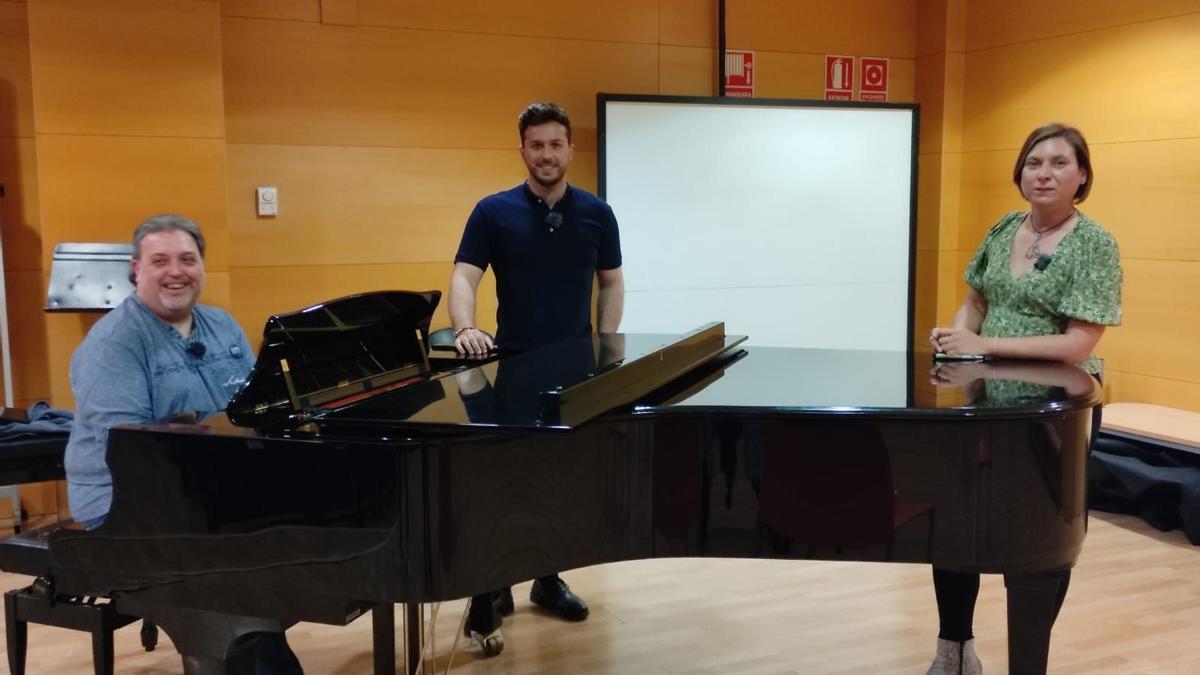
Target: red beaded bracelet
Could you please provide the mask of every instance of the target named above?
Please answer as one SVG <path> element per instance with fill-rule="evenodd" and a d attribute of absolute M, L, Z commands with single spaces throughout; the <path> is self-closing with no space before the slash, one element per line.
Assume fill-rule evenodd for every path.
<path fill-rule="evenodd" d="M 465 331 L 474 329 L 474 326 L 466 326 L 459 329 L 454 332 L 454 338 L 456 339 L 462 335 Z"/>

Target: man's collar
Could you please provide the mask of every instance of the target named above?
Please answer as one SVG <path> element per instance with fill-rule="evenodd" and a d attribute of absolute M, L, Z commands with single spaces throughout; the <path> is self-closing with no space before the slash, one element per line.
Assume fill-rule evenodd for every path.
<path fill-rule="evenodd" d="M 162 318 L 152 311 L 137 295 L 136 291 L 127 297 L 132 300 L 139 310 L 149 317 L 155 320 L 166 331 L 183 339 L 189 339 L 183 337 L 181 332 L 173 325 Z M 190 333 L 194 333 L 197 325 L 196 316 L 196 304 L 191 309 L 191 317 L 192 321 Z"/>
<path fill-rule="evenodd" d="M 527 199 L 531 204 L 540 203 L 544 203 L 544 200 L 533 191 L 531 187 L 528 179 L 521 184 Z M 567 182 L 563 195 L 556 204 L 555 207 L 560 207 L 568 202 L 574 187 Z"/>

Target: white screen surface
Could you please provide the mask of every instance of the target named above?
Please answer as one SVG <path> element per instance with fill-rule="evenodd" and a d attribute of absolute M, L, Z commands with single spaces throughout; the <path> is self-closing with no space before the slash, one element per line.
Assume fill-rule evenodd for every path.
<path fill-rule="evenodd" d="M 732 105 L 712 102 L 602 99 L 601 186 L 620 223 L 626 293 L 622 332 L 682 333 L 710 321 L 725 321 L 727 334 L 749 335 L 749 345 L 900 351 L 908 349 L 909 306 L 915 109 L 826 107 L 816 103 Z"/>

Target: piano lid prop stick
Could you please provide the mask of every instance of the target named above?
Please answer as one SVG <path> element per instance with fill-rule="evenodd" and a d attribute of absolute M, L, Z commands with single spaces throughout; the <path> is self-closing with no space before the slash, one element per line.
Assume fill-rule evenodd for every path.
<path fill-rule="evenodd" d="M 424 337 L 421 337 L 421 330 L 419 327 L 416 331 L 416 346 L 420 347 L 418 351 L 421 355 L 421 361 L 422 371 L 426 372 L 430 371 L 430 353 L 425 346 L 425 341 Z"/>
<path fill-rule="evenodd" d="M 280 359 L 281 370 L 288 394 L 290 402 L 295 413 L 301 411 L 299 402 L 293 382 L 290 373 L 289 365 L 287 359 Z"/>

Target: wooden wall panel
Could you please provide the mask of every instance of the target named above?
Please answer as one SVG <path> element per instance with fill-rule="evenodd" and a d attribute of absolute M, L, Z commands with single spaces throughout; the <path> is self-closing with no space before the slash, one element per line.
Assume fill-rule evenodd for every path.
<path fill-rule="evenodd" d="M 32 80 L 30 67 L 27 10 L 25 3 L 0 2 L 0 137 L 33 137 Z"/>
<path fill-rule="evenodd" d="M 219 273 L 228 268 L 228 237 L 224 213 L 224 128 L 218 3 L 186 0 L 66 0 L 29 5 L 29 27 L 42 240 L 41 262 L 45 280 L 54 244 L 65 241 L 127 241 L 136 223 L 155 212 L 176 211 L 194 217 L 204 227 L 209 246 L 210 287 L 228 299 L 228 281 L 222 282 Z M 70 357 L 98 314 L 54 314 L 46 317 L 46 346 L 51 402 L 60 407 L 73 407 L 67 372 Z"/>
<path fill-rule="evenodd" d="M 657 3 L 643 0 L 606 0 L 602 2 L 561 2 L 552 6 L 526 0 L 490 0 L 483 2 L 432 3 L 425 0 L 358 0 L 360 21 L 364 25 L 409 28 L 447 33 L 466 33 L 613 42 L 655 44 L 659 39 Z"/>
<path fill-rule="evenodd" d="M 46 352 L 46 331 L 41 306 L 45 296 L 42 289 L 41 242 L 33 98 L 33 85 L 30 57 L 27 5 L 23 2 L 0 2 L 0 181 L 4 186 L 5 197 L 0 200 L 6 294 L 5 300 L 10 337 L 13 398 L 7 405 L 22 407 L 50 396 L 49 373 Z M 26 509 L 33 513 L 45 513 L 41 505 L 47 492 L 43 487 L 26 489 Z"/>
<path fill-rule="evenodd" d="M 916 57 L 916 0 L 859 0 L 852 2 L 837 0 L 809 0 L 805 2 L 779 2 L 775 0 L 740 0 L 728 4 L 726 11 L 728 48 L 733 49 L 748 49 L 815 54 L 847 54 L 907 58 Z"/>
<path fill-rule="evenodd" d="M 6 271 L 7 302 L 10 320 L 9 329 L 13 368 L 14 397 L 18 399 L 46 400 L 51 397 L 47 353 L 47 334 L 46 319 L 44 311 L 45 290 L 43 284 L 43 274 L 41 270 L 24 271 Z"/>
<path fill-rule="evenodd" d="M 920 154 L 918 157 L 916 247 L 918 251 L 935 251 L 939 250 L 941 220 L 940 216 L 941 196 L 942 154 Z"/>
<path fill-rule="evenodd" d="M 83 338 L 101 315 L 94 313 L 50 313 L 46 315 L 47 347 L 46 357 L 49 368 L 50 401 L 55 407 L 73 409 L 75 404 L 71 391 L 69 377 L 69 365 L 71 357 Z M 48 282 L 48 274 L 44 277 Z"/>
<path fill-rule="evenodd" d="M 1011 177 L 1018 150 L 1014 148 L 996 151 L 962 153 L 961 202 L 957 233 L 959 250 L 973 252 L 987 231 L 1007 212 L 1027 209 L 1028 205 L 1021 196 Z M 1018 147 L 1029 130 L 1025 130 L 1016 142 Z M 1085 203 L 1083 210 L 1088 213 Z"/>
<path fill-rule="evenodd" d="M 452 261 L 466 220 L 477 201 L 484 196 L 519 184 L 527 175 L 514 143 L 513 149 L 480 151 L 313 146 L 229 145 L 228 198 L 234 267 Z M 572 183 L 589 190 L 595 190 L 595 152 L 577 152 L 569 174 Z M 254 209 L 254 187 L 269 184 L 279 188 L 279 216 L 272 218 L 257 218 Z"/>
<path fill-rule="evenodd" d="M 30 25 L 42 27 L 31 34 L 38 134 L 108 134 L 222 138 L 223 134 L 221 63 L 218 4 L 211 2 L 196 2 L 192 0 L 65 0 L 30 4 Z"/>
<path fill-rule="evenodd" d="M 1148 376 L 1135 372 L 1127 372 L 1108 367 L 1105 371 L 1105 402 L 1135 402 L 1150 403 L 1200 411 L 1200 383 L 1180 380 Z"/>
<path fill-rule="evenodd" d="M 715 96 L 717 92 L 716 60 L 716 48 L 662 46 L 659 50 L 659 94 L 682 96 Z"/>
<path fill-rule="evenodd" d="M 571 111 L 578 149 L 595 149 L 595 92 L 655 93 L 658 88 L 658 50 L 654 46 L 588 41 L 570 41 L 471 34 L 228 19 L 223 22 L 228 139 L 233 143 L 252 143 L 445 148 L 510 148 L 516 144 L 516 116 L 531 100 L 554 99 Z"/>
<path fill-rule="evenodd" d="M 1200 361 L 1192 357 L 1196 350 L 1196 336 L 1200 331 L 1200 261 L 1168 261 L 1125 258 L 1122 263 L 1125 276 L 1124 295 L 1125 321 L 1122 327 L 1106 332 L 1099 351 L 1106 358 L 1106 366 L 1117 370 L 1165 379 L 1179 380 L 1200 384 Z"/>
<path fill-rule="evenodd" d="M 965 50 L 966 34 L 967 6 L 971 0 L 921 0 L 916 3 L 916 52 L 918 56 L 949 53 L 960 53 Z"/>
<path fill-rule="evenodd" d="M 938 266 L 939 256 L 938 251 L 918 250 L 916 254 L 916 296 L 914 306 L 913 339 L 914 348 L 921 351 L 932 351 L 927 342 L 927 337 L 931 328 L 937 325 L 937 296 L 939 272 Z M 924 373 L 915 373 L 918 380 Z"/>
<path fill-rule="evenodd" d="M 321 0 L 320 4 L 321 20 L 322 24 L 351 25 L 358 25 L 360 21 L 359 0 Z"/>
<path fill-rule="evenodd" d="M 1031 41 L 1078 33 L 1093 32 L 1106 28 L 1123 26 L 1191 13 L 1200 12 L 1200 0 L 1155 0 L 1151 2 L 1130 2 L 1126 0 L 1057 0 L 1053 3 L 1042 0 L 1005 0 L 1001 2 L 966 2 L 969 30 L 968 39 L 972 50 Z"/>
<path fill-rule="evenodd" d="M 1096 178 L 1094 190 L 1083 205 L 1084 209 L 1102 222 L 1118 239 L 1123 257 L 1152 259 L 1200 261 L 1200 228 L 1196 217 L 1200 210 L 1200 138 L 1182 138 L 1129 143 L 1100 144 L 1091 147 Z"/>
<path fill-rule="evenodd" d="M 220 9 L 222 16 L 272 19 L 300 21 L 320 22 L 321 18 L 320 5 L 320 0 L 220 0 Z"/>
<path fill-rule="evenodd" d="M 659 0 L 658 5 L 660 27 L 659 32 L 659 41 L 661 45 L 716 48 L 718 39 L 717 14 L 717 4 L 711 0 Z"/>
<path fill-rule="evenodd" d="M 1176 18 L 1060 37 L 1031 44 L 1019 44 L 968 53 L 964 113 L 964 150 L 1018 149 L 1028 131 L 1049 121 L 1071 122 L 1085 131 L 1091 144 L 1159 139 L 1200 137 L 1200 120 L 1196 103 L 1200 98 L 1200 77 L 1196 76 L 1197 49 L 1200 42 L 1200 12 Z"/>
<path fill-rule="evenodd" d="M 5 187 L 6 197 L 2 201 L 3 211 L 0 216 L 3 227 L 4 268 L 7 273 L 16 270 L 41 270 L 41 241 L 37 171 L 35 140 L 31 137 L 12 138 L 0 137 L 0 181 Z"/>
<path fill-rule="evenodd" d="M 176 211 L 197 220 L 209 241 L 205 260 L 211 270 L 227 270 L 229 257 L 228 236 L 225 224 L 224 143 L 219 139 L 47 135 L 38 137 L 37 146 L 41 184 L 44 251 L 44 268 L 48 270 L 54 243 L 69 241 L 129 241 L 135 226 L 151 214 Z"/>

